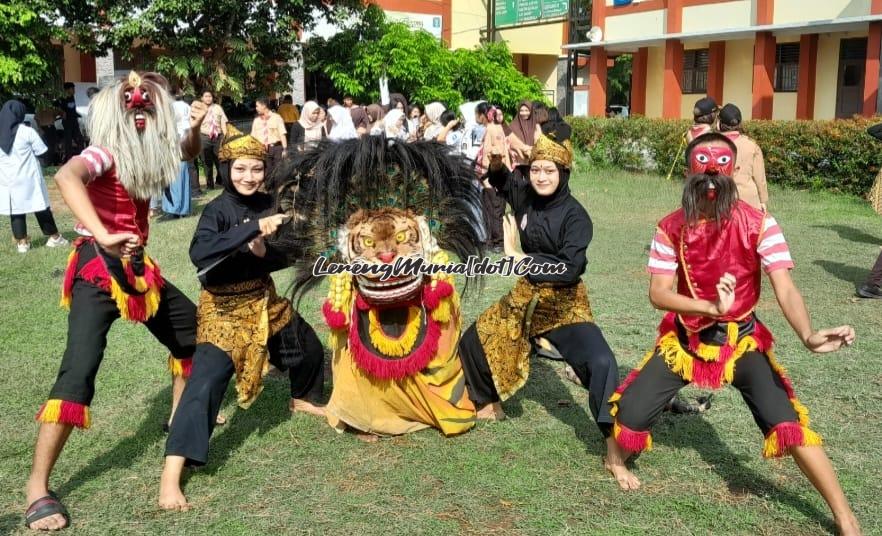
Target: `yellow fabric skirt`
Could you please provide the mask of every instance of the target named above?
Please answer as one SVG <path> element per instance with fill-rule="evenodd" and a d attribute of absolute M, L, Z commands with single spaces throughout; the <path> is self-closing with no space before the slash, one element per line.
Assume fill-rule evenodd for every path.
<path fill-rule="evenodd" d="M 348 426 L 364 432 L 382 435 L 399 435 L 431 427 L 437 428 L 446 436 L 456 435 L 467 431 L 475 425 L 475 408 L 468 396 L 457 346 L 461 327 L 459 311 L 452 307 L 450 321 L 441 324 L 441 334 L 436 355 L 422 371 L 399 380 L 382 380 L 371 376 L 358 367 L 346 345 L 335 351 L 332 360 L 333 392 L 326 408 L 327 419 L 330 425 L 341 432 Z"/>

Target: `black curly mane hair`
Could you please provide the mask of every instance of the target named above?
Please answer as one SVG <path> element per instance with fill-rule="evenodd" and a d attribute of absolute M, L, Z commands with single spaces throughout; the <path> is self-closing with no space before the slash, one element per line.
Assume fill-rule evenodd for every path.
<path fill-rule="evenodd" d="M 267 182 L 267 190 L 274 193 L 278 210 L 294 216 L 291 222 L 281 228 L 271 239 L 271 244 L 285 255 L 295 268 L 295 279 L 292 294 L 298 304 L 304 293 L 318 283 L 311 269 L 320 255 L 331 261 L 341 260 L 336 248 L 337 232 L 357 209 L 398 208 L 425 216 L 439 247 L 464 260 L 472 255 L 483 256 L 477 230 L 482 226 L 480 195 L 476 186 L 474 171 L 465 159 L 452 153 L 445 145 L 432 141 L 405 143 L 389 140 L 382 136 L 366 136 L 362 138 L 342 141 L 323 141 L 302 152 L 291 151 L 275 169 Z"/>

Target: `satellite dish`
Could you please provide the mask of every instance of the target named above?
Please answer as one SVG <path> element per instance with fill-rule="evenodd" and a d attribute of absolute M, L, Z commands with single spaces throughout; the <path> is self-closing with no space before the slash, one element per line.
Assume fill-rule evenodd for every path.
<path fill-rule="evenodd" d="M 587 33 L 587 39 L 591 42 L 598 42 L 602 41 L 603 37 L 603 32 L 601 28 L 597 26 L 593 26 Z"/>

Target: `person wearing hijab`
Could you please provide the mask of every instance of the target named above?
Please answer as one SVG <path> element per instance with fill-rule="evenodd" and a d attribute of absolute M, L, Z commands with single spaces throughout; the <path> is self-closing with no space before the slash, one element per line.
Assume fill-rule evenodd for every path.
<path fill-rule="evenodd" d="M 366 113 L 370 122 L 369 135 L 379 135 L 383 133 L 384 127 L 382 120 L 384 117 L 385 113 L 381 105 L 377 104 L 372 104 L 366 107 Z"/>
<path fill-rule="evenodd" d="M 289 266 L 287 258 L 266 240 L 290 220 L 290 215 L 274 213 L 272 196 L 260 191 L 264 178 L 266 150 L 260 141 L 228 125 L 224 144 L 219 152 L 224 178 L 224 192 L 205 207 L 190 246 L 189 253 L 202 286 L 197 313 L 196 347 L 190 377 L 172 422 L 166 445 L 166 457 L 160 485 L 159 504 L 162 509 L 184 510 L 190 507 L 179 486 L 184 465 L 204 465 L 207 460 L 209 440 L 230 379 L 235 375 L 238 405 L 246 410 L 263 390 L 262 381 L 271 363 L 281 370 L 288 369 L 290 384 L 290 410 L 324 416 L 324 407 L 318 404 L 323 388 L 323 348 L 312 327 L 294 311 L 289 300 L 277 295 L 271 273 Z"/>
<path fill-rule="evenodd" d="M 304 105 L 299 118 L 297 122 L 293 124 L 290 133 L 288 146 L 297 150 L 302 150 L 308 144 L 313 144 L 317 143 L 326 137 L 324 125 L 320 118 L 320 106 L 314 101 L 307 101 Z"/>
<path fill-rule="evenodd" d="M 399 109 L 392 109 L 383 119 L 385 135 L 389 139 L 396 139 L 402 141 L 407 141 L 408 137 L 408 134 L 405 128 L 405 117 L 403 112 Z"/>
<path fill-rule="evenodd" d="M 407 128 L 409 137 L 409 141 L 415 141 L 423 138 L 423 128 L 425 117 L 423 107 L 418 104 L 414 104 L 409 108 L 407 122 Z"/>
<path fill-rule="evenodd" d="M 442 103 L 438 102 L 432 102 L 426 106 L 426 111 L 427 125 L 424 132 L 424 140 L 435 140 L 444 127 L 444 126 L 441 122 L 441 116 L 446 109 Z"/>
<path fill-rule="evenodd" d="M 328 111 L 330 117 L 333 124 L 330 131 L 328 138 L 332 140 L 341 140 L 357 138 L 358 136 L 350 114 L 349 110 L 338 104 L 331 107 Z"/>
<path fill-rule="evenodd" d="M 364 107 L 356 105 L 349 108 L 350 115 L 358 137 L 361 137 L 369 133 L 371 128 L 371 124 L 366 111 Z"/>
<path fill-rule="evenodd" d="M 535 142 L 542 133 L 539 125 L 533 112 L 532 104 L 529 100 L 524 100 L 519 104 L 517 114 L 510 124 L 511 134 L 507 137 L 512 150 L 511 153 L 512 165 L 516 167 L 529 164 L 530 153 Z"/>
<path fill-rule="evenodd" d="M 68 241 L 59 234 L 49 203 L 48 193 L 40 164 L 37 157 L 46 153 L 48 149 L 35 130 L 23 123 L 25 115 L 25 105 L 17 100 L 10 100 L 5 103 L 0 111 L 0 214 L 10 216 L 13 235 L 17 243 L 18 253 L 27 253 L 31 247 L 27 232 L 26 215 L 33 212 L 43 234 L 48 237 L 46 246 L 54 248 L 68 245 Z"/>
<path fill-rule="evenodd" d="M 516 180 L 503 164 L 502 153 L 492 154 L 488 178 L 491 184 L 506 200 L 514 213 L 505 219 L 505 253 L 521 266 L 528 264 L 532 267 L 505 297 L 482 313 L 462 336 L 460 350 L 468 392 L 478 411 L 478 418 L 496 420 L 504 418 L 501 402 L 515 394 L 528 380 L 531 353 L 566 361 L 574 368 L 583 386 L 589 391 L 588 406 L 607 444 L 606 467 L 618 480 L 634 478 L 624 466 L 624 453 L 612 436 L 613 421 L 608 400 L 618 387 L 618 371 L 615 356 L 594 321 L 583 277 L 586 267 L 586 250 L 594 234 L 591 219 L 581 204 L 571 194 L 568 183 L 573 154 L 570 140 L 542 136 L 532 149 L 528 182 Z"/>

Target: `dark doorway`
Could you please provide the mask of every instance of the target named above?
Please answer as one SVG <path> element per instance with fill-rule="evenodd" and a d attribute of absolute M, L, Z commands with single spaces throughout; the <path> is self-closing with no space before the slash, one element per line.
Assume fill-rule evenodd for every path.
<path fill-rule="evenodd" d="M 856 39 L 844 39 L 840 41 L 839 67 L 837 83 L 837 93 L 836 118 L 849 118 L 863 112 L 863 97 L 867 51 L 867 38 L 858 38 Z"/>

